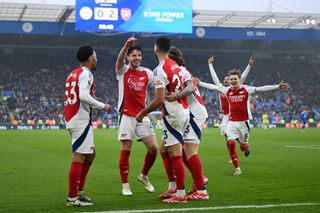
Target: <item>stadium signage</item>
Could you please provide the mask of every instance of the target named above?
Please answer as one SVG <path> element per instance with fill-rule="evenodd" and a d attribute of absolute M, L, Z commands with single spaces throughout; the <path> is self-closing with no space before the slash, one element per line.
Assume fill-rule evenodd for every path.
<path fill-rule="evenodd" d="M 110 0 L 90 0 L 86 1 L 80 0 L 76 0 L 76 20 L 75 29 L 81 31 L 108 32 L 141 32 L 164 33 L 192 33 L 192 0 Z"/>

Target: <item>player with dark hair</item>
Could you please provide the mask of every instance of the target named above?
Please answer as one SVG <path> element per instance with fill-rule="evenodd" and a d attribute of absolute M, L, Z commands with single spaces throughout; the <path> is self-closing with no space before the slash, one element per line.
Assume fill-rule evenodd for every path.
<path fill-rule="evenodd" d="M 66 127 L 72 139 L 72 161 L 69 173 L 69 194 L 66 203 L 67 206 L 89 206 L 94 204 L 89 197 L 85 196 L 83 192 L 88 172 L 95 157 L 95 149 L 93 137 L 92 118 L 92 108 L 102 109 L 109 112 L 113 109 L 109 104 L 105 104 L 96 100 L 93 98 L 94 92 L 94 80 L 91 72 L 96 69 L 97 60 L 97 56 L 91 45 L 81 45 L 76 53 L 76 59 L 80 62 L 80 66 L 71 72 L 66 81 L 66 88 L 64 98 L 64 114 L 66 122 Z"/>
<path fill-rule="evenodd" d="M 183 73 L 183 78 L 188 80 L 184 82 L 186 86 L 185 90 L 188 88 L 188 83 L 193 84 L 194 88 L 194 92 L 190 93 L 186 91 L 182 94 L 183 93 L 172 93 L 166 95 L 166 100 L 170 101 L 174 101 L 183 97 L 187 97 L 190 113 L 189 123 L 184 134 L 183 156 L 184 162 L 187 168 L 188 168 L 192 175 L 194 182 L 192 189 L 188 193 L 187 200 L 197 200 L 210 199 L 206 189 L 207 178 L 203 176 L 202 163 L 198 154 L 198 150 L 201 139 L 202 133 L 202 126 L 205 122 L 208 116 L 208 115 L 199 91 L 196 85 L 192 83 L 194 78 L 191 74 L 187 69 L 183 57 L 182 53 L 177 47 L 172 47 L 168 56 L 177 63 L 180 67 Z M 174 190 L 169 188 L 167 192 L 163 193 L 162 196 L 173 196 L 170 192 Z M 160 148 L 162 156 L 164 155 L 162 150 L 163 150 L 161 145 Z M 172 177 L 172 174 L 167 177 Z M 170 167 L 165 170 L 169 170 L 168 175 Z"/>
<path fill-rule="evenodd" d="M 167 151 L 172 161 L 172 167 L 174 172 L 177 190 L 175 196 L 163 200 L 163 202 L 170 203 L 179 203 L 186 202 L 185 191 L 184 185 L 186 176 L 184 166 L 182 155 L 183 135 L 189 122 L 189 111 L 187 101 L 185 97 L 172 102 L 165 100 L 165 93 L 169 93 L 173 92 L 182 95 L 184 87 L 184 82 L 181 69 L 178 64 L 168 57 L 171 45 L 170 39 L 165 37 L 159 37 L 155 43 L 154 50 L 159 64 L 154 71 L 155 75 L 155 97 L 147 107 L 140 111 L 136 118 L 138 122 L 141 122 L 145 115 L 153 111 L 162 105 L 162 116 L 163 122 L 162 127 L 163 133 L 162 140 Z"/>
<path fill-rule="evenodd" d="M 120 114 L 119 119 L 119 123 L 118 140 L 121 141 L 121 149 L 119 163 L 119 168 L 122 184 L 122 194 L 126 196 L 132 195 L 128 179 L 129 171 L 129 159 L 132 145 L 132 141 L 136 136 L 138 140 L 143 142 L 147 149 L 142 170 L 138 176 L 138 180 L 143 183 L 147 191 L 154 192 L 154 188 L 147 177 L 148 173 L 156 159 L 158 146 L 152 125 L 147 115 L 143 118 L 143 122 L 138 123 L 135 118 L 140 111 L 145 108 L 147 93 L 147 87 L 154 79 L 153 73 L 150 69 L 140 66 L 142 59 L 142 51 L 140 46 L 134 45 L 137 39 L 131 36 L 126 42 L 120 51 L 117 58 L 116 67 L 117 80 L 119 81 L 119 89 L 118 110 Z M 125 63 L 126 58 L 130 64 L 126 65 Z"/>
<path fill-rule="evenodd" d="M 230 86 L 226 87 L 221 84 L 219 85 L 215 85 L 202 82 L 198 82 L 200 86 L 222 93 L 227 97 L 229 104 L 229 120 L 227 126 L 227 133 L 229 152 L 235 168 L 235 173 L 233 174 L 237 176 L 242 174 L 238 161 L 238 156 L 236 152 L 236 143 L 240 143 L 240 147 L 241 151 L 244 151 L 246 158 L 250 153 L 249 138 L 250 132 L 250 128 L 248 122 L 250 117 L 249 98 L 251 95 L 257 92 L 261 92 L 272 91 L 280 89 L 284 89 L 286 90 L 290 88 L 290 85 L 281 81 L 278 85 L 271 85 L 259 87 L 250 86 L 246 85 L 242 85 L 240 80 L 241 76 L 241 72 L 238 70 L 233 70 L 229 72 L 230 82 Z"/>

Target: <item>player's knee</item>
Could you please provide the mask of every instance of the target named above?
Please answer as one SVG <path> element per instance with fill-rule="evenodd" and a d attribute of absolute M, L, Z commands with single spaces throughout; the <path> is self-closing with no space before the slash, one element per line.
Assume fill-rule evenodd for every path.
<path fill-rule="evenodd" d="M 151 145 L 147 147 L 149 148 L 147 148 L 149 153 L 153 154 L 157 154 L 158 150 L 158 146 L 155 142 L 155 144 L 151 144 Z"/>
<path fill-rule="evenodd" d="M 132 142 L 130 141 L 121 141 L 122 145 L 121 149 L 124 150 L 131 150 Z"/>

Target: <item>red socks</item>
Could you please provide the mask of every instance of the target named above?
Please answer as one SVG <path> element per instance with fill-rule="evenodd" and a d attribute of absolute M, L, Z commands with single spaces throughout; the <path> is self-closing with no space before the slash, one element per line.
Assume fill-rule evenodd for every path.
<path fill-rule="evenodd" d="M 195 184 L 197 189 L 200 190 L 204 190 L 204 183 L 202 169 L 202 164 L 200 159 L 198 155 L 196 154 L 194 155 L 193 155 L 189 158 L 188 163 L 189 167 L 188 167 L 191 173 Z"/>
<path fill-rule="evenodd" d="M 172 167 L 171 159 L 168 153 L 165 151 L 160 153 L 163 160 L 164 169 L 165 169 L 168 179 L 169 182 L 175 181 L 175 180 Z"/>
<path fill-rule="evenodd" d="M 87 175 L 91 166 L 92 162 L 90 162 L 86 160 L 85 160 L 82 166 L 82 170 L 80 180 L 79 188 L 80 190 L 78 191 L 83 191 L 86 180 Z"/>
<path fill-rule="evenodd" d="M 120 154 L 119 165 L 120 174 L 122 182 L 123 183 L 128 183 L 129 166 L 129 161 L 130 151 L 128 150 L 121 150 Z"/>
<path fill-rule="evenodd" d="M 235 168 L 239 167 L 238 158 L 238 156 L 236 150 L 236 143 L 233 141 L 229 140 L 228 142 L 229 146 L 229 150 L 230 156 L 234 165 Z"/>
<path fill-rule="evenodd" d="M 157 153 L 153 154 L 154 153 L 147 152 L 145 156 L 143 168 L 141 173 L 146 176 L 147 176 L 148 173 L 150 169 L 153 165 L 156 159 L 157 155 Z"/>
<path fill-rule="evenodd" d="M 82 163 L 78 162 L 72 162 L 70 167 L 69 174 L 69 197 L 72 198 L 77 197 L 78 187 L 79 187 L 80 179 L 82 171 L 83 166 Z"/>
<path fill-rule="evenodd" d="M 186 177 L 184 165 L 182 156 L 174 156 L 172 157 L 173 161 L 173 170 L 176 177 L 176 182 L 177 190 L 181 190 L 184 189 L 185 181 Z"/>

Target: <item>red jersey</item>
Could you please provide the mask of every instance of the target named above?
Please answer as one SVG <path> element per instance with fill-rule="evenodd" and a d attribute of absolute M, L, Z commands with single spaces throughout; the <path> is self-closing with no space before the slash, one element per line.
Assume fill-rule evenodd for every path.
<path fill-rule="evenodd" d="M 164 87 L 166 88 L 166 92 L 173 92 L 177 93 L 182 90 L 183 90 L 184 86 L 183 74 L 180 67 L 176 63 L 176 62 L 171 59 L 168 58 L 168 59 L 161 61 L 157 68 L 155 70 L 155 74 L 156 78 L 155 83 L 155 89 Z M 189 113 L 187 99 L 186 97 L 180 99 L 173 102 L 169 102 L 165 100 L 162 109 L 162 114 L 163 116 L 168 115 L 178 116 L 182 114 L 184 115 L 188 115 Z"/>
<path fill-rule="evenodd" d="M 91 121 L 92 112 L 92 108 L 98 108 L 102 109 L 104 107 L 104 103 L 100 102 L 96 100 L 92 97 L 94 93 L 94 81 L 93 76 L 89 69 L 85 67 L 79 67 L 72 71 L 68 77 L 66 81 L 66 88 L 64 98 L 64 114 L 66 122 L 66 127 L 68 128 L 77 127 L 81 126 L 86 125 Z"/>
<path fill-rule="evenodd" d="M 147 85 L 153 81 L 153 72 L 149 69 L 142 67 L 137 68 L 139 69 L 132 69 L 126 64 L 121 70 L 117 72 L 117 78 L 119 82 L 119 89 L 118 110 L 119 112 L 128 116 L 135 117 L 141 110 L 145 108 L 147 92 Z"/>
<path fill-rule="evenodd" d="M 219 92 L 219 96 L 221 109 L 222 114 L 227 115 L 229 114 L 229 104 L 228 99 L 224 94 L 220 93 Z"/>
<path fill-rule="evenodd" d="M 249 104 L 249 95 L 253 93 L 254 91 L 254 87 L 245 86 L 241 86 L 240 89 L 235 90 L 230 88 L 228 89 L 226 93 L 226 97 L 228 98 L 230 107 L 230 111 L 229 120 L 234 121 L 244 121 L 248 120 L 251 116 L 251 113 Z"/>

